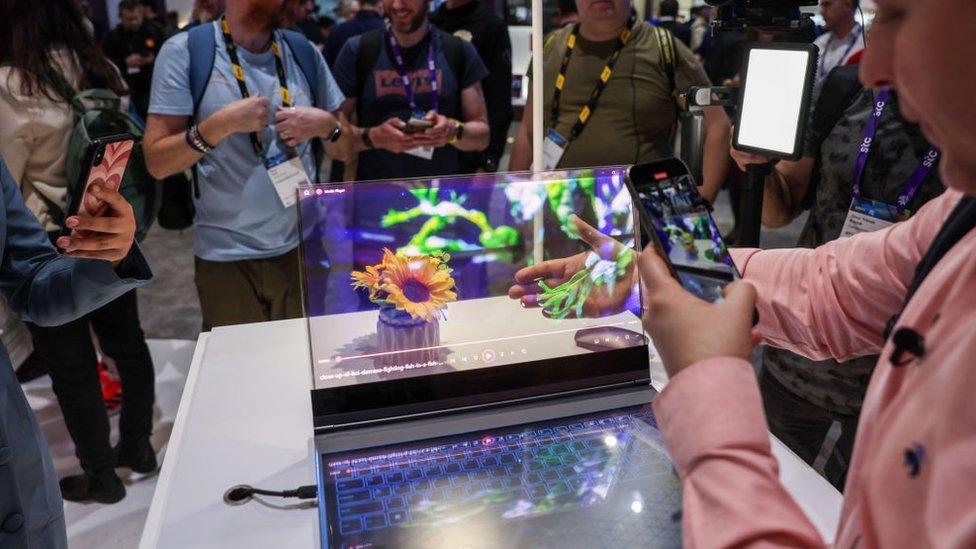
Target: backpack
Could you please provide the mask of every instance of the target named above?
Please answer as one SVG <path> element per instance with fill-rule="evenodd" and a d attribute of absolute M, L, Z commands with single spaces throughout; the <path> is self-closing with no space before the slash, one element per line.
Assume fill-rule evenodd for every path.
<path fill-rule="evenodd" d="M 84 191 L 86 183 L 83 179 L 83 169 L 86 153 L 94 139 L 111 135 L 130 134 L 135 142 L 126 171 L 121 182 L 119 191 L 132 207 L 136 225 L 136 240 L 142 242 L 156 218 L 160 209 L 162 188 L 148 172 L 142 147 L 143 127 L 126 111 L 122 110 L 120 97 L 112 90 L 96 88 L 76 92 L 61 75 L 48 75 L 48 80 L 59 94 L 66 99 L 70 98 L 70 104 L 75 116 L 75 124 L 70 136 L 66 158 L 67 204 L 72 204 Z M 63 226 L 65 220 L 64 211 L 59 207 L 51 208 L 51 213 L 57 223 Z"/>
<path fill-rule="evenodd" d="M 357 84 L 356 95 L 360 97 L 367 77 L 372 73 L 375 62 L 384 49 L 386 33 L 386 28 L 381 27 L 362 34 L 360 40 L 360 46 L 356 62 L 356 80 Z M 460 81 L 464 73 L 465 57 L 462 39 L 430 26 L 430 32 L 439 34 L 439 41 L 449 67 L 458 82 L 458 94 L 461 94 Z M 363 109 L 363 102 L 357 101 L 357 110 Z"/>
<path fill-rule="evenodd" d="M 192 119 L 196 120 L 199 114 L 199 108 L 210 80 L 216 56 L 216 42 L 214 24 L 197 25 L 187 31 L 187 47 L 189 54 L 189 81 L 194 113 Z M 193 197 L 200 198 L 200 192 L 196 166 L 191 169 L 193 174 L 192 193 L 190 187 L 190 182 L 184 179 L 171 181 L 166 184 L 160 217 L 166 219 L 166 228 L 181 229 L 189 227 L 192 223 L 195 212 Z M 318 59 L 319 53 L 303 34 L 283 28 L 280 32 L 282 38 L 291 52 L 309 88 L 313 106 L 318 107 Z M 317 171 L 324 151 L 320 140 L 316 139 L 311 142 Z M 317 172 L 314 179 L 318 180 Z"/>

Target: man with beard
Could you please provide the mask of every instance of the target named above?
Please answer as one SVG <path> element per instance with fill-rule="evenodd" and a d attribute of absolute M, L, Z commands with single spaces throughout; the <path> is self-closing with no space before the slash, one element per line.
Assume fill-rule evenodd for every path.
<path fill-rule="evenodd" d="M 479 0 L 447 0 L 431 17 L 431 22 L 438 28 L 472 43 L 490 72 L 482 82 L 490 130 L 490 145 L 484 152 L 466 153 L 461 154 L 461 167 L 464 174 L 478 171 L 495 172 L 503 154 L 512 117 L 512 50 L 508 27 L 502 19 Z"/>
<path fill-rule="evenodd" d="M 710 86 L 709 80 L 694 54 L 679 40 L 674 40 L 671 33 L 632 18 L 632 0 L 577 0 L 580 22 L 552 32 L 544 44 L 542 75 L 546 92 L 542 105 L 534 105 L 529 97 L 510 160 L 510 171 L 528 170 L 532 161 L 532 139 L 538 138 L 544 141 L 549 152 L 544 169 L 578 168 L 592 166 L 635 164 L 673 155 L 672 138 L 680 95 L 691 86 Z M 706 107 L 704 111 L 705 155 L 703 161 L 702 196 L 713 202 L 724 181 L 728 164 L 727 145 L 731 136 L 731 125 L 722 107 Z M 532 113 L 534 108 L 544 108 L 545 134 L 532 136 Z M 674 59 L 669 72 L 664 59 Z"/>
<path fill-rule="evenodd" d="M 456 174 L 461 172 L 459 151 L 483 151 L 489 143 L 489 131 L 481 82 L 488 72 L 471 43 L 429 26 L 427 0 L 384 0 L 384 10 L 389 18 L 386 28 L 373 30 L 349 40 L 340 52 L 334 67 L 336 78 L 347 98 L 341 107 L 346 116 L 356 113 L 361 127 L 352 127 L 354 152 L 359 152 L 357 179 L 409 178 Z"/>
<path fill-rule="evenodd" d="M 225 16 L 210 24 L 173 37 L 164 45 L 157 61 L 144 145 L 148 169 L 159 180 L 194 166 L 195 176 L 194 204 L 196 209 L 195 279 L 202 310 L 204 331 L 216 326 L 299 317 L 301 313 L 297 249 L 296 187 L 299 182 L 318 178 L 314 141 L 320 139 L 331 156 L 340 150 L 342 129 L 335 114 L 344 99 L 318 49 L 297 33 L 278 30 L 293 23 L 298 0 L 240 0 L 227 3 Z M 193 85 L 202 65 L 202 49 L 213 53 L 206 87 Z"/>

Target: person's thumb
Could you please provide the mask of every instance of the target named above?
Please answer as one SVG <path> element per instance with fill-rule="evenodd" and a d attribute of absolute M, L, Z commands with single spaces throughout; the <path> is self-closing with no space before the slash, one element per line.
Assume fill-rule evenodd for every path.
<path fill-rule="evenodd" d="M 725 287 L 724 292 L 725 299 L 723 305 L 731 308 L 736 311 L 745 314 L 750 320 L 750 325 L 757 297 L 757 293 L 755 287 L 747 281 L 740 280 L 732 283 Z"/>
<path fill-rule="evenodd" d="M 658 292 L 666 292 L 672 290 L 677 283 L 664 259 L 659 255 L 658 251 L 652 243 L 641 251 L 638 264 L 641 282 L 644 286 L 647 297 L 653 295 Z"/>

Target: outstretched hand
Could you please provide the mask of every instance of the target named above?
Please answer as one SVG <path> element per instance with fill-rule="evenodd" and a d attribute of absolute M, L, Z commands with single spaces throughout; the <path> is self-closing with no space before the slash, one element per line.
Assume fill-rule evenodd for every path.
<path fill-rule="evenodd" d="M 541 308 L 544 315 L 557 318 L 588 317 L 600 317 L 619 313 L 625 309 L 629 298 L 633 295 L 636 282 L 636 253 L 617 240 L 600 232 L 573 214 L 569 219 L 570 227 L 592 249 L 572 256 L 545 261 L 519 270 L 515 275 L 515 283 L 509 290 L 509 298 L 519 301 L 525 308 Z"/>

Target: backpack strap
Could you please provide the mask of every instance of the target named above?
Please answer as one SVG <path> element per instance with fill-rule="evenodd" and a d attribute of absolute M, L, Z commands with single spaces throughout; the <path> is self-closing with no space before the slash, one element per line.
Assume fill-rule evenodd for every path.
<path fill-rule="evenodd" d="M 361 96 L 366 80 L 372 73 L 373 67 L 383 48 L 383 39 L 385 35 L 385 29 L 381 27 L 367 32 L 360 35 L 360 41 L 358 53 L 356 61 L 356 81 L 357 85 L 356 96 Z M 362 109 L 362 102 L 357 102 L 357 110 Z"/>
<path fill-rule="evenodd" d="M 675 121 L 670 131 L 669 142 L 673 143 L 678 132 L 678 124 L 681 117 L 681 111 L 678 106 L 677 102 L 677 90 L 675 73 L 676 51 L 674 44 L 672 32 L 662 27 L 654 26 L 653 28 L 658 42 L 661 55 L 661 59 L 664 70 L 669 82 L 673 100 L 675 115 Z"/>
<path fill-rule="evenodd" d="M 655 26 L 654 31 L 660 47 L 662 63 L 670 85 L 672 92 L 676 92 L 675 64 L 676 58 L 676 50 L 674 45 L 673 36 L 667 29 Z"/>
<path fill-rule="evenodd" d="M 318 108 L 323 108 L 318 105 L 318 81 L 318 58 L 320 54 L 305 36 L 295 31 L 285 29 L 281 31 L 281 35 L 291 51 L 309 87 L 312 105 Z"/>
<path fill-rule="evenodd" d="M 194 118 L 198 113 L 200 104 L 207 88 L 214 65 L 216 52 L 216 42 L 213 23 L 197 26 L 188 31 L 187 46 L 189 54 L 189 80 L 191 95 L 193 99 Z"/>
<path fill-rule="evenodd" d="M 318 72 L 320 53 L 304 35 L 295 31 L 284 29 L 281 32 L 281 36 L 291 51 L 298 66 L 305 79 L 309 89 L 311 104 L 318 109 L 326 107 L 319 104 Z M 319 167 L 324 154 L 323 142 L 319 139 L 313 139 L 310 144 L 315 165 L 315 183 L 319 183 Z"/>
<path fill-rule="evenodd" d="M 462 39 L 445 32 L 433 29 L 431 31 L 439 33 L 440 45 L 447 61 L 449 69 L 452 71 L 458 84 L 458 92 L 460 95 L 461 89 L 461 79 L 463 76 L 465 68 L 465 59 L 463 43 Z"/>

